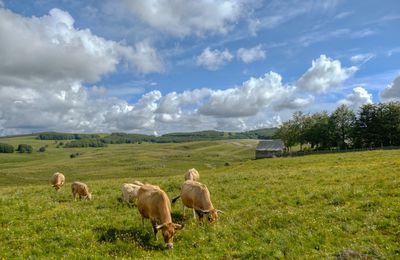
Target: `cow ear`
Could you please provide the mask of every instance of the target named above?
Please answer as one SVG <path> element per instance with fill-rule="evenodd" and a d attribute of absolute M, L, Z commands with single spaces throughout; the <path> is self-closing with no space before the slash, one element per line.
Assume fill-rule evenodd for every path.
<path fill-rule="evenodd" d="M 173 223 L 175 230 L 179 230 L 183 228 L 185 226 L 183 225 Z"/>
<path fill-rule="evenodd" d="M 160 224 L 162 225 L 157 225 L 156 228 L 158 230 L 164 227 L 166 225 L 164 224 Z"/>

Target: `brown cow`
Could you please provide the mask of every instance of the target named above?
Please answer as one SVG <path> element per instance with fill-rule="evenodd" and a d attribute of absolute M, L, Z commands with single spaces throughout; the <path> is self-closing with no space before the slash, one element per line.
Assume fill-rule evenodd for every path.
<path fill-rule="evenodd" d="M 188 180 L 198 181 L 199 179 L 199 175 L 198 171 L 194 168 L 191 168 L 193 169 L 189 169 L 185 174 L 184 177 L 185 181 Z"/>
<path fill-rule="evenodd" d="M 51 183 L 53 187 L 54 187 L 56 191 L 59 191 L 64 184 L 65 182 L 65 177 L 62 173 L 58 172 L 57 172 L 55 173 L 54 173 L 51 179 Z"/>
<path fill-rule="evenodd" d="M 178 224 L 173 224 L 171 216 L 171 206 L 170 201 L 166 193 L 157 186 L 146 184 L 141 186 L 138 192 L 138 199 L 137 206 L 140 213 L 142 217 L 142 225 L 144 225 L 144 218 L 150 219 L 152 225 L 156 240 L 157 240 L 157 233 L 161 228 L 166 248 L 173 248 L 173 236 L 176 230 L 182 229 L 182 226 Z"/>
<path fill-rule="evenodd" d="M 208 220 L 210 223 L 214 223 L 218 217 L 218 212 L 223 212 L 214 208 L 210 198 L 210 193 L 205 185 L 197 181 L 187 180 L 182 186 L 181 191 L 181 195 L 173 199 L 173 203 L 181 197 L 184 206 L 194 209 L 198 216 L 200 221 L 204 220 L 202 215 L 207 214 Z"/>
<path fill-rule="evenodd" d="M 82 197 L 87 199 L 90 200 L 91 200 L 92 196 L 87 185 L 81 182 L 74 182 L 71 184 L 71 188 L 73 195 L 75 201 L 76 197 L 76 193 L 77 194 L 79 195 L 79 199 L 83 198 Z"/>

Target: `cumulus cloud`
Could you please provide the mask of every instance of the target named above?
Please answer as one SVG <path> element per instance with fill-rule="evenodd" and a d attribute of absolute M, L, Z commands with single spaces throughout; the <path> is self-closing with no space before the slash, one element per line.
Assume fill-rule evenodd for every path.
<path fill-rule="evenodd" d="M 351 109 L 356 110 L 361 106 L 365 104 L 372 104 L 372 95 L 368 93 L 368 91 L 362 87 L 356 87 L 355 89 L 354 87 L 352 93 L 347 95 L 345 99 L 343 99 L 338 102 L 340 105 L 344 104 L 350 107 Z"/>
<path fill-rule="evenodd" d="M 219 34 L 225 34 L 230 31 L 241 17 L 244 10 L 244 3 L 240 1 L 227 0 L 217 1 L 209 1 L 205 0 L 193 1 L 176 0 L 166 1 L 162 0 L 144 1 L 140 1 L 124 0 L 123 2 L 128 11 L 132 13 L 144 23 L 154 28 L 159 31 L 167 33 L 176 36 L 183 37 L 191 34 L 202 35 L 206 33 Z"/>
<path fill-rule="evenodd" d="M 5 9 L 0 9 L 0 55 L 2 59 L 0 66 L 0 81 L 5 84 L 22 85 L 35 83 L 39 86 L 49 81 L 67 80 L 74 81 L 79 80 L 89 82 L 98 81 L 102 75 L 115 71 L 117 64 L 125 60 L 142 73 L 157 72 L 162 71 L 163 66 L 154 49 L 147 43 L 138 43 L 134 48 L 96 36 L 88 29 L 75 29 L 73 17 L 67 12 L 57 9 L 50 10 L 49 14 L 41 17 L 24 17 Z"/>
<path fill-rule="evenodd" d="M 284 107 L 287 100 L 294 94 L 296 89 L 290 86 L 284 86 L 282 83 L 282 78 L 278 73 L 270 72 L 259 78 L 251 78 L 247 81 L 243 83 L 240 87 L 223 90 L 217 90 L 212 93 L 209 100 L 199 109 L 199 113 L 204 115 L 222 117 L 244 117 L 256 115 L 260 111 L 268 107 L 271 109 L 275 106 Z"/>
<path fill-rule="evenodd" d="M 237 57 L 245 63 L 249 63 L 259 60 L 265 59 L 266 55 L 266 54 L 261 45 L 258 45 L 250 49 L 240 48 L 237 52 Z"/>
<path fill-rule="evenodd" d="M 398 76 L 393 80 L 394 81 L 387 86 L 386 86 L 384 90 L 380 93 L 380 97 L 382 101 L 399 101 L 400 99 L 400 76 Z"/>
<path fill-rule="evenodd" d="M 216 49 L 212 51 L 208 46 L 197 58 L 197 65 L 202 66 L 209 70 L 213 71 L 217 70 L 233 59 L 233 55 L 226 49 L 222 51 Z"/>
<path fill-rule="evenodd" d="M 321 55 L 318 59 L 312 61 L 312 66 L 301 77 L 296 84 L 299 88 L 313 92 L 322 93 L 327 91 L 342 84 L 346 80 L 357 71 L 357 67 L 353 66 L 349 68 L 343 68 L 339 60 L 333 60 L 325 55 Z"/>

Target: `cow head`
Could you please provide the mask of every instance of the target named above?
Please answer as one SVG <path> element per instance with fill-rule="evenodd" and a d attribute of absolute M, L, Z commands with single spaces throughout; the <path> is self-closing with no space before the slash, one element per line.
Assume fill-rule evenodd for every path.
<path fill-rule="evenodd" d="M 173 242 L 172 244 L 174 234 L 176 230 L 182 229 L 183 227 L 182 225 L 171 223 L 165 223 L 161 225 L 159 225 L 155 228 L 158 230 L 160 230 L 161 228 L 166 248 L 171 249 L 169 248 L 173 248 Z"/>
<path fill-rule="evenodd" d="M 224 213 L 221 211 L 216 209 L 213 209 L 209 210 L 203 210 L 202 212 L 206 214 L 207 216 L 207 218 L 210 224 L 211 224 L 217 221 L 218 217 L 218 213 Z"/>
<path fill-rule="evenodd" d="M 87 199 L 90 200 L 92 199 L 92 194 L 90 193 L 87 194 Z"/>

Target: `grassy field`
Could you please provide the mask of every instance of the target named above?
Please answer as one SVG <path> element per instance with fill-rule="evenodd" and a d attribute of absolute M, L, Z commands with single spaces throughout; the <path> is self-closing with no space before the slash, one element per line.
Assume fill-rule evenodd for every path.
<path fill-rule="evenodd" d="M 29 154 L 0 154 L 0 258 L 12 259 L 17 258 L 127 258 L 156 259 L 165 258 L 200 259 L 305 258 L 309 259 L 334 258 L 335 254 L 348 250 L 353 250 L 372 258 L 383 259 L 400 259 L 400 151 L 377 151 L 309 156 L 305 157 L 253 160 L 256 140 L 244 140 L 166 144 L 111 145 L 100 149 L 90 148 L 78 149 L 56 148 L 54 141 L 39 141 L 30 136 L 0 140 L 15 145 L 25 143 L 33 145 L 35 150 L 44 145 L 48 145 L 46 152 Z M 173 220 L 185 224 L 184 229 L 177 232 L 174 238 L 174 250 L 164 250 L 161 234 L 158 241 L 154 240 L 149 222 L 142 228 L 140 214 L 134 206 L 125 206 L 118 202 L 120 184 L 137 180 L 159 185 L 171 198 L 178 195 L 184 172 L 193 166 L 199 170 L 202 182 L 209 186 L 214 206 L 224 211 L 215 225 L 200 224 L 190 218 L 190 212 L 183 218 L 181 201 L 173 206 Z M 93 201 L 73 201 L 69 185 L 76 179 L 90 185 L 93 195 Z M 63 171 L 67 178 L 65 186 L 57 194 L 50 186 L 49 179 L 55 171 Z M 70 158 L 71 153 L 81 153 L 77 158 Z M 223 166 L 228 161 L 231 166 Z"/>

